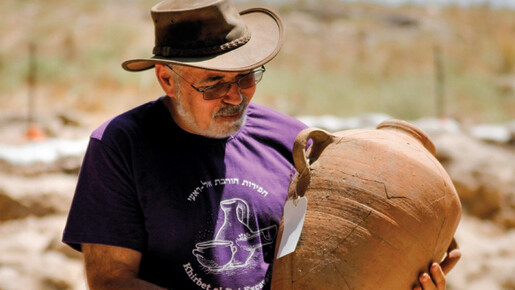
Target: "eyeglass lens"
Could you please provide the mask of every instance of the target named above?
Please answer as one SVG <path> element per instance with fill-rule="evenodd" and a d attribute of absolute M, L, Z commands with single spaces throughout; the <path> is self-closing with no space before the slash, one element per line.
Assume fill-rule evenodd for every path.
<path fill-rule="evenodd" d="M 262 79 L 263 73 L 263 68 L 256 71 L 248 74 L 242 77 L 235 82 L 223 83 L 204 89 L 203 94 L 204 99 L 208 100 L 217 99 L 223 97 L 230 89 L 232 85 L 236 83 L 240 89 L 246 89 L 250 88 L 254 86 Z"/>

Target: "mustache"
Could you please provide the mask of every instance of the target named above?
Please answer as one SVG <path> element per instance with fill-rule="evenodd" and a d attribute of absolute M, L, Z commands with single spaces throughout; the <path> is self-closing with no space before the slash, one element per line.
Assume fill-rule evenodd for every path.
<path fill-rule="evenodd" d="M 227 105 L 219 109 L 215 115 L 215 117 L 217 116 L 232 115 L 238 113 L 242 113 L 247 103 L 247 98 L 244 96 L 243 95 L 241 103 L 237 105 Z"/>

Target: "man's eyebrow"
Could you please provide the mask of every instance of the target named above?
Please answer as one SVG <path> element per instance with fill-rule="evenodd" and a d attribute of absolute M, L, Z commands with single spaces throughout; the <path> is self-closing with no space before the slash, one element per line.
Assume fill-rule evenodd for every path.
<path fill-rule="evenodd" d="M 205 82 L 209 82 L 216 81 L 220 80 L 224 78 L 222 75 L 214 75 L 207 77 L 205 80 Z"/>

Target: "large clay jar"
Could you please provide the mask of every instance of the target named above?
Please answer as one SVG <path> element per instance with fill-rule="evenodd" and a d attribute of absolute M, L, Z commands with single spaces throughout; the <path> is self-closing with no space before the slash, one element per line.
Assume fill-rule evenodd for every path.
<path fill-rule="evenodd" d="M 290 186 L 288 200 L 305 195 L 308 200 L 306 216 L 300 240 L 294 252 L 274 261 L 272 280 L 272 289 L 411 289 L 415 284 L 420 273 L 427 272 L 431 263 L 441 261 L 452 242 L 461 214 L 461 205 L 454 187 L 447 173 L 435 157 L 435 147 L 427 135 L 417 127 L 401 120 L 389 120 L 380 124 L 376 130 L 348 130 L 331 134 L 319 129 L 305 129 L 297 136 L 293 150 L 296 173 Z M 314 143 L 305 151 L 309 140 Z M 283 235 L 281 223 L 279 238 Z"/>

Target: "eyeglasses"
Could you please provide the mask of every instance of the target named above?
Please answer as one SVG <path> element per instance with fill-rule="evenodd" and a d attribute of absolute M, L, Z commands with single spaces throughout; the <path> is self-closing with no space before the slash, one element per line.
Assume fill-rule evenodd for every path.
<path fill-rule="evenodd" d="M 180 75 L 169 65 L 166 66 L 172 71 L 189 84 L 194 89 L 202 94 L 205 100 L 214 100 L 219 99 L 225 96 L 231 88 L 233 84 L 237 84 L 239 88 L 239 92 L 241 96 L 241 90 L 250 88 L 256 85 L 262 78 L 265 68 L 264 66 L 256 70 L 244 75 L 240 77 L 234 82 L 224 82 L 218 83 L 214 85 L 201 88 L 196 87 L 190 82 Z"/>

